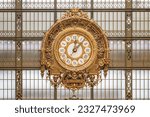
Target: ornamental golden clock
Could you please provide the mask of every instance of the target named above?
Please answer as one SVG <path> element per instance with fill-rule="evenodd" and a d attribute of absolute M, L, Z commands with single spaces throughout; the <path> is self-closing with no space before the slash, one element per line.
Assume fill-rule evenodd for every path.
<path fill-rule="evenodd" d="M 45 71 L 47 72 L 47 76 L 51 82 L 54 86 L 59 86 L 57 85 L 61 84 L 66 88 L 74 90 L 82 88 L 85 86 L 89 86 L 93 87 L 95 85 L 100 81 L 101 81 L 101 70 L 104 70 L 104 76 L 106 77 L 108 69 L 109 61 L 109 49 L 107 37 L 105 33 L 97 23 L 93 20 L 89 18 L 87 14 L 78 9 L 73 9 L 71 10 L 66 12 L 60 19 L 55 22 L 45 34 L 42 42 L 41 55 L 41 73 L 43 77 Z"/>

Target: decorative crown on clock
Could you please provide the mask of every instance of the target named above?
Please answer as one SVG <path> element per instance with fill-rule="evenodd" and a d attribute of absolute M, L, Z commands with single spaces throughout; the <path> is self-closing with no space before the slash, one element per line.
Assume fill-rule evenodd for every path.
<path fill-rule="evenodd" d="M 84 13 L 82 10 L 78 9 L 71 9 L 71 10 L 66 12 L 64 15 L 64 17 L 63 15 L 61 19 L 64 19 L 72 17 L 79 17 L 88 18 L 89 19 L 88 15 L 86 14 L 88 13 Z"/>

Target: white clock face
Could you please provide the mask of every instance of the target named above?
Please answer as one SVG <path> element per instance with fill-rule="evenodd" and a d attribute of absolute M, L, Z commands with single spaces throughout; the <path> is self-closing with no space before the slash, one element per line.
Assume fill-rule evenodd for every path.
<path fill-rule="evenodd" d="M 60 42 L 59 46 L 59 50 L 58 50 L 61 61 L 65 64 L 69 66 L 76 67 L 86 64 L 89 60 L 90 56 L 91 58 L 92 49 L 91 45 L 88 39 L 85 39 L 87 38 L 83 36 L 78 34 L 73 34 L 69 35 L 63 38 Z"/>

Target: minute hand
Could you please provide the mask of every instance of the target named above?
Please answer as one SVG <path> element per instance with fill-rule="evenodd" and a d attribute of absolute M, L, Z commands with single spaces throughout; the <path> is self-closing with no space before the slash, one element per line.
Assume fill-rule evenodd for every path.
<path fill-rule="evenodd" d="M 76 47 L 77 50 L 82 43 L 81 41 Z"/>

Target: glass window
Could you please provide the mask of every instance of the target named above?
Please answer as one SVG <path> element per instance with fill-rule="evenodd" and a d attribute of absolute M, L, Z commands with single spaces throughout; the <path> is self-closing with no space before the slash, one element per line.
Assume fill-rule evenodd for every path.
<path fill-rule="evenodd" d="M 150 87 L 150 70 L 133 70 L 132 74 L 133 80 L 132 86 L 133 92 L 133 99 L 149 99 L 150 97 L 150 91 L 149 93 Z"/>
<path fill-rule="evenodd" d="M 15 71 L 13 70 L 0 70 L 0 99 L 15 99 Z"/>

